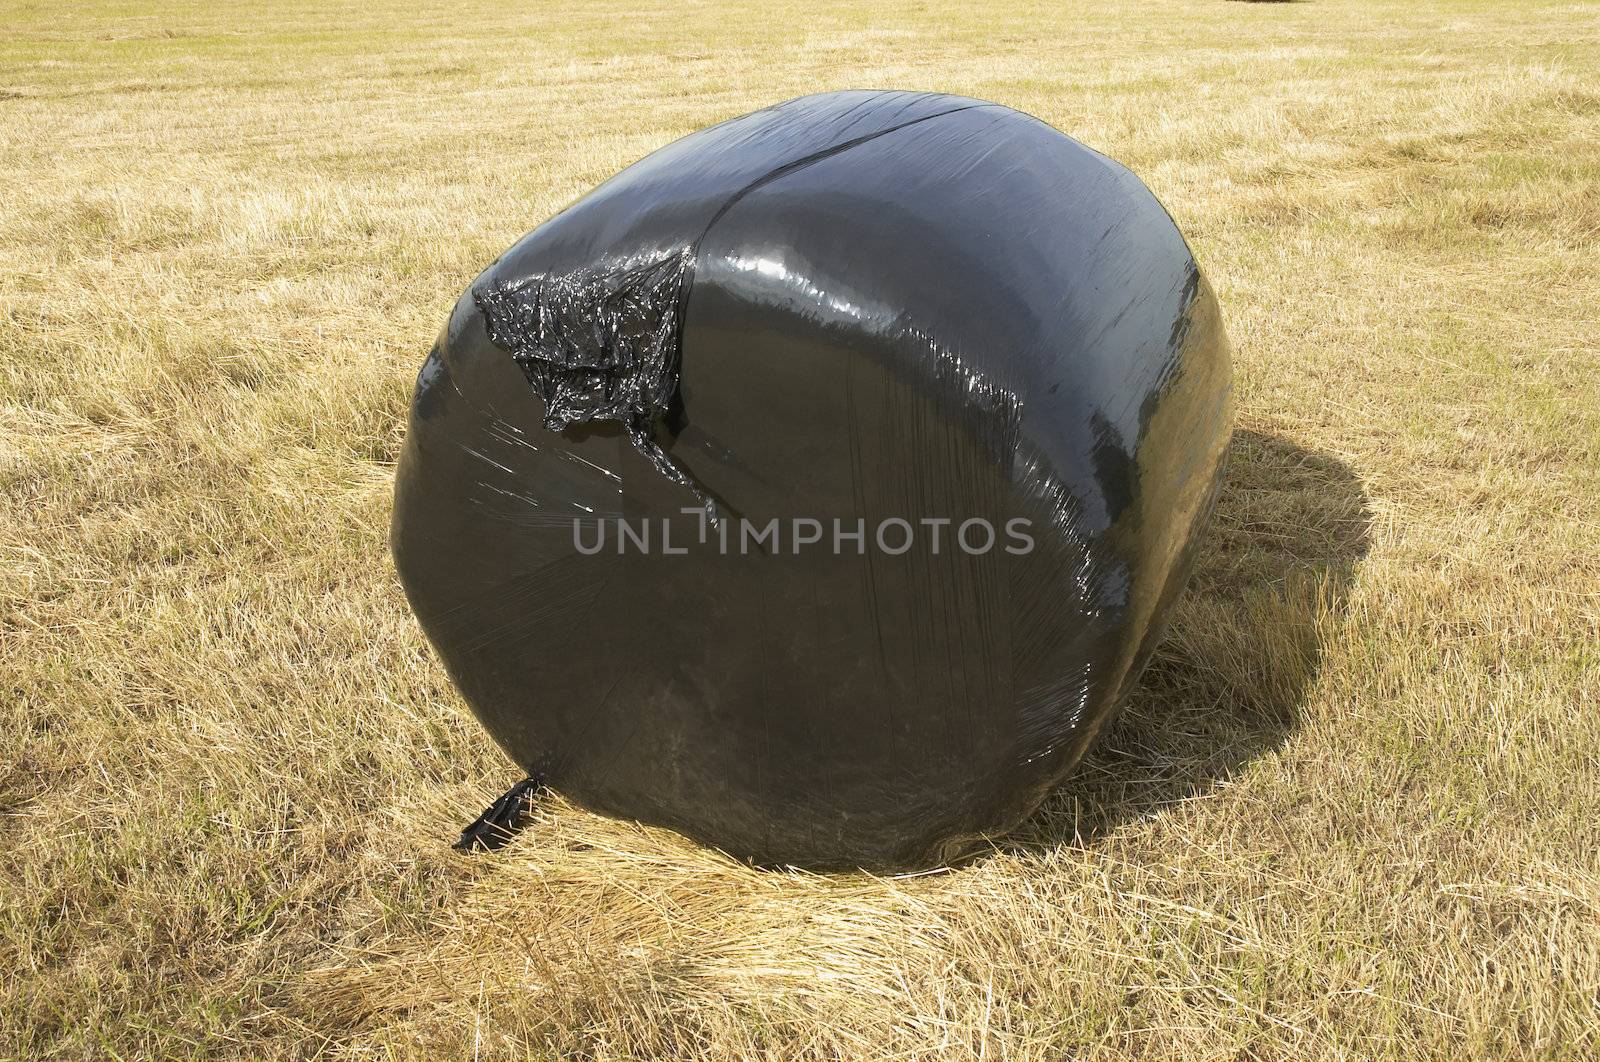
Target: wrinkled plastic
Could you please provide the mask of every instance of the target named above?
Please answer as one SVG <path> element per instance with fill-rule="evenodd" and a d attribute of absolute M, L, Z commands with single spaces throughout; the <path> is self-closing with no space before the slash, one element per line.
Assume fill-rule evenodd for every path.
<path fill-rule="evenodd" d="M 396 486 L 393 552 L 412 607 L 457 685 L 490 733 L 524 769 L 590 809 L 667 826 L 757 863 L 886 869 L 930 866 L 956 858 L 1020 821 L 1071 769 L 1132 687 L 1188 574 L 1196 538 L 1214 500 L 1232 420 L 1228 349 L 1215 301 L 1174 222 L 1132 173 L 1037 120 L 993 103 L 931 94 L 849 92 L 805 97 L 689 135 L 628 168 L 520 241 L 467 289 L 420 373 Z M 650 536 L 648 544 L 617 532 L 592 554 L 597 529 L 619 519 Z M 747 531 L 777 519 L 780 533 L 742 549 Z"/>
<path fill-rule="evenodd" d="M 529 777 L 516 783 L 486 808 L 474 821 L 464 828 L 453 848 L 462 852 L 498 850 L 507 844 L 532 820 L 533 802 L 542 786 L 542 781 L 534 777 Z"/>

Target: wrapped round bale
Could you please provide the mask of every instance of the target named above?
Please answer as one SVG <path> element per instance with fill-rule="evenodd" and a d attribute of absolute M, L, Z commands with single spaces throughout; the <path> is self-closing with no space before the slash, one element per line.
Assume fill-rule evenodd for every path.
<path fill-rule="evenodd" d="M 1070 770 L 1134 684 L 1186 575 L 1218 485 L 1232 417 L 1228 348 L 1214 298 L 1173 221 L 1132 173 L 1036 119 L 997 104 L 929 93 L 841 92 L 798 99 L 694 133 L 629 167 L 518 242 L 468 288 L 420 372 L 397 480 L 392 549 L 411 604 L 456 684 L 489 732 L 520 765 L 590 809 L 670 827 L 738 856 L 766 864 L 893 869 L 948 862 L 1018 823 Z"/>

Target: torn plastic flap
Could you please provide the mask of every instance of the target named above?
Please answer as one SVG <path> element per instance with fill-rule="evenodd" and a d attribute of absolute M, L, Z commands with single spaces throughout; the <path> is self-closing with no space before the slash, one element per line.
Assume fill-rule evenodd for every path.
<path fill-rule="evenodd" d="M 613 420 L 624 428 L 633 444 L 666 478 L 694 492 L 712 521 L 718 519 L 714 502 L 654 439 L 654 424 L 667 412 L 678 386 L 683 298 L 693 253 L 687 249 L 666 257 L 612 268 L 600 267 L 553 275 L 537 274 L 509 283 L 493 279 L 472 289 L 491 341 L 510 353 L 545 405 L 544 427 L 557 433 L 571 425 Z"/>

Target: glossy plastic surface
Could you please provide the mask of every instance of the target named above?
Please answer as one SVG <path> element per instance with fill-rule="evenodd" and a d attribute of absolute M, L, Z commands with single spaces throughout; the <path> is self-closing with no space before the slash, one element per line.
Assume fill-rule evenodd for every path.
<path fill-rule="evenodd" d="M 1232 419 L 1227 347 L 1215 301 L 1174 222 L 1131 172 L 1037 120 L 994 103 L 930 94 L 849 92 L 805 97 L 692 134 L 628 168 L 517 243 L 464 293 L 420 374 L 396 488 L 393 551 L 412 606 L 455 681 L 488 730 L 522 767 L 591 809 L 664 825 L 758 863 L 890 869 L 948 861 L 1015 824 L 1070 770 L 1131 688 L 1181 587 L 1218 483 Z M 778 519 L 779 537 L 741 551 L 741 535 Z M 618 533 L 616 519 L 651 535 L 648 549 Z"/>

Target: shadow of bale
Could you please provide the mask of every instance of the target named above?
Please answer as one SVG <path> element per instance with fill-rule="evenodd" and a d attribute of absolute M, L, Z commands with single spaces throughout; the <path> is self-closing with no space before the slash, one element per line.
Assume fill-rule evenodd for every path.
<path fill-rule="evenodd" d="M 1228 471 L 1189 588 L 1176 604 L 1166 635 L 1120 718 L 1107 730 L 1074 775 L 1002 844 L 1007 849 L 1090 842 L 1121 825 L 1211 789 L 1253 758 L 1282 744 L 1298 724 L 1303 701 L 1320 668 L 1327 622 L 1341 615 L 1355 568 L 1369 548 L 1371 515 L 1364 489 L 1348 464 L 1274 436 L 1241 430 L 1231 442 Z"/>

